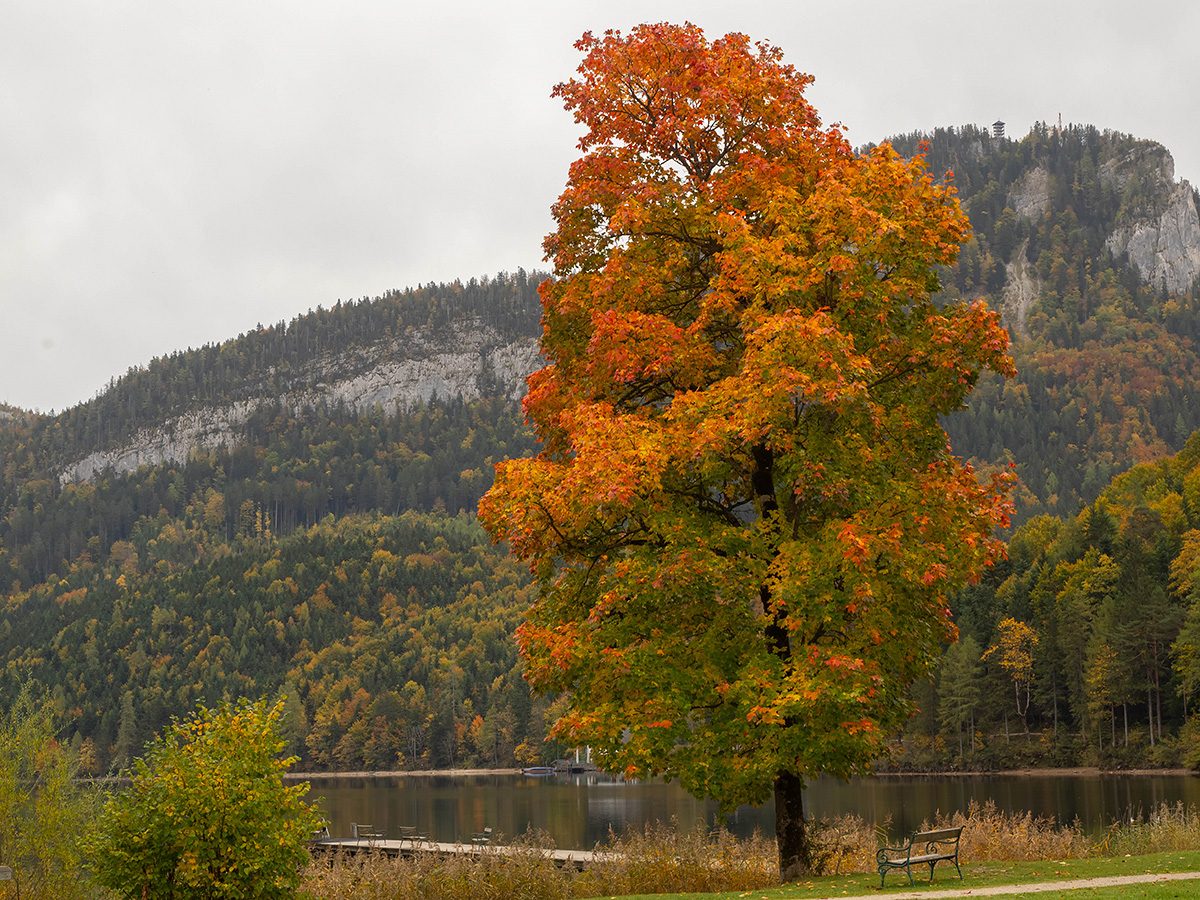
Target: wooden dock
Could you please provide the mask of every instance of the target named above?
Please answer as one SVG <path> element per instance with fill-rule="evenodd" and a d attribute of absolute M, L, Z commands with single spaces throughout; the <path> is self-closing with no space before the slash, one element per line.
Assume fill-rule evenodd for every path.
<path fill-rule="evenodd" d="M 581 871 L 595 859 L 593 851 L 571 849 L 539 850 L 522 846 L 514 847 L 505 845 L 489 844 L 483 846 L 443 843 L 426 840 L 371 838 L 336 838 L 328 837 L 313 841 L 310 845 L 314 850 L 355 854 L 361 852 L 384 853 L 391 856 L 427 854 L 443 856 L 484 856 L 488 855 L 519 856 L 542 854 L 552 859 L 559 866 L 573 866 Z"/>

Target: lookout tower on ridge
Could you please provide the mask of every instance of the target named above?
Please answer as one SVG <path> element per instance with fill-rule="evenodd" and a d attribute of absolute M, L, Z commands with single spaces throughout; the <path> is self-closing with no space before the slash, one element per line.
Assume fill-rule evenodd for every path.
<path fill-rule="evenodd" d="M 1003 138 L 1005 135 L 1005 124 L 1002 120 L 998 120 L 992 124 L 993 138 Z"/>

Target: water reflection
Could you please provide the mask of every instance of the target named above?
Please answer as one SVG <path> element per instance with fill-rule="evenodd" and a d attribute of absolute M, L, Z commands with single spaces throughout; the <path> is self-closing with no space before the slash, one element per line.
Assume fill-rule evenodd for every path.
<path fill-rule="evenodd" d="M 769 836 L 774 832 L 774 804 L 739 808 L 733 815 L 720 819 L 717 804 L 693 798 L 675 784 L 659 781 L 627 781 L 598 773 L 536 777 L 512 774 L 359 778 L 333 777 L 312 779 L 309 799 L 320 798 L 333 834 L 349 835 L 351 823 L 370 824 L 394 834 L 400 825 L 414 825 L 437 841 L 467 841 L 471 833 L 490 825 L 510 837 L 535 828 L 549 833 L 560 847 L 589 848 L 628 827 L 642 828 L 647 822 L 676 820 L 685 828 L 721 820 L 736 834 L 749 837 L 756 829 Z M 1164 802 L 1200 806 L 1200 778 L 1172 775 L 1039 775 L 1035 776 L 883 776 L 842 782 L 824 777 L 811 784 L 805 796 L 809 811 L 817 817 L 856 813 L 870 823 L 884 825 L 894 835 L 913 830 L 940 813 L 947 814 L 991 801 L 1001 810 L 1074 822 L 1096 833 L 1116 820 L 1144 814 Z"/>

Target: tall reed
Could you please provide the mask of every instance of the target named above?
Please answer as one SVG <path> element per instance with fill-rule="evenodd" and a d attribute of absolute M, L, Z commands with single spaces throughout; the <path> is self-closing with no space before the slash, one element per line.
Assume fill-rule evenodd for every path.
<path fill-rule="evenodd" d="M 1162 803 L 1147 816 L 1133 815 L 1129 821 L 1111 829 L 1096 851 L 1097 855 L 1137 855 L 1156 852 L 1200 849 L 1200 815 L 1195 807 L 1185 807 L 1181 801 L 1173 805 Z"/>
<path fill-rule="evenodd" d="M 554 842 L 544 833 L 527 834 L 501 849 L 487 848 L 476 854 L 450 858 L 421 853 L 409 858 L 390 858 L 380 854 L 315 858 L 305 871 L 302 888 L 312 900 L 565 900 L 622 895 L 756 890 L 777 884 L 777 852 L 774 840 L 734 837 L 726 829 L 683 828 L 661 824 L 613 835 L 596 850 L 594 862 L 583 871 L 557 866 L 552 856 Z M 1079 822 L 1060 824 L 1051 819 L 1001 812 L 990 802 L 922 824 L 922 829 L 963 826 L 959 857 L 962 863 L 1052 860 L 1173 850 L 1200 850 L 1200 813 L 1193 807 L 1161 805 L 1147 816 L 1136 816 L 1116 824 L 1100 839 L 1084 831 Z M 818 866 L 824 873 L 873 873 L 877 848 L 908 838 L 888 833 L 887 822 L 876 827 L 853 815 L 814 822 L 811 831 Z"/>

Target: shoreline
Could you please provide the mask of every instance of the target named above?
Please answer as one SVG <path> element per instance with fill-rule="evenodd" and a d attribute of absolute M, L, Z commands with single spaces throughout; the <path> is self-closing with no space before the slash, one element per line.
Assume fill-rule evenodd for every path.
<path fill-rule="evenodd" d="M 365 770 L 322 772 L 289 772 L 284 774 L 284 780 L 304 780 L 326 778 L 391 778 L 412 776 L 421 777 L 447 776 L 452 777 L 498 775 L 520 775 L 523 769 L 517 768 L 483 769 L 475 768 L 455 768 L 453 769 L 396 770 Z"/>
<path fill-rule="evenodd" d="M 1175 777 L 1199 774 L 1187 768 L 1179 768 L 1147 769 L 1143 768 L 1127 769 L 1102 769 L 1098 767 L 1063 767 L 1061 768 L 1026 768 L 1006 770 L 951 770 L 924 772 L 918 771 L 873 772 L 873 777 L 891 776 L 916 777 L 1040 777 L 1058 776 L 1079 777 L 1110 775 L 1149 776 L 1157 775 Z"/>
<path fill-rule="evenodd" d="M 1065 767 L 1061 768 L 1027 768 L 1007 770 L 939 771 L 929 772 L 915 771 L 876 772 L 864 777 L 902 777 L 906 778 L 929 777 L 1048 777 L 1053 776 L 1076 777 L 1089 777 L 1105 775 L 1142 776 L 1164 776 L 1171 777 L 1200 775 L 1187 768 L 1106 770 L 1095 767 Z M 411 776 L 415 777 L 513 775 L 522 775 L 522 768 L 483 769 L 475 768 L 455 768 L 450 769 L 398 770 L 367 770 L 324 772 L 289 772 L 284 774 L 284 780 L 311 780 L 325 778 L 393 778 Z"/>

